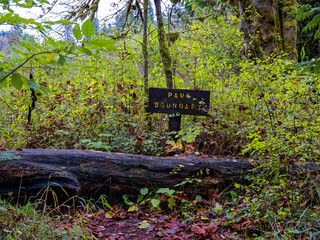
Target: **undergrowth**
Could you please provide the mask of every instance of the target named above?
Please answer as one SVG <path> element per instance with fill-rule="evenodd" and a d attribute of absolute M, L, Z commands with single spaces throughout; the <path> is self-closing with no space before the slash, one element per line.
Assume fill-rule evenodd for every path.
<path fill-rule="evenodd" d="M 32 72 L 39 85 L 51 88 L 49 95 L 38 96 L 31 123 L 26 123 L 31 97 L 30 91 L 24 90 L 17 91 L 12 88 L 0 88 L 0 101 L 2 109 L 0 116 L 0 147 L 9 149 L 20 148 L 64 148 L 89 149 L 153 155 L 192 154 L 204 157 L 211 156 L 242 156 L 254 159 L 256 170 L 247 176 L 248 185 L 234 184 L 224 192 L 208 189 L 209 197 L 198 196 L 188 199 L 184 193 L 172 189 L 142 190 L 135 200 L 124 195 L 122 207 L 109 205 L 106 197 L 102 197 L 99 204 L 84 201 L 82 211 L 65 215 L 54 214 L 49 210 L 44 211 L 35 204 L 29 202 L 21 206 L 4 200 L 0 202 L 1 234 L 8 239 L 42 239 L 49 235 L 59 238 L 92 237 L 82 218 L 91 219 L 94 214 L 102 218 L 115 218 L 122 214 L 145 212 L 162 212 L 168 214 L 176 213 L 183 222 L 197 221 L 203 230 L 199 231 L 200 240 L 228 233 L 225 237 L 237 239 L 316 239 L 320 236 L 319 215 L 319 173 L 299 170 L 307 162 L 318 162 L 320 155 L 319 76 L 303 72 L 292 62 L 285 60 L 285 56 L 273 56 L 263 61 L 249 61 L 241 57 L 241 36 L 237 26 L 239 19 L 218 17 L 202 22 L 192 22 L 171 48 L 175 62 L 174 84 L 176 88 L 211 90 L 210 110 L 207 117 L 183 116 L 179 142 L 168 144 L 168 115 L 152 115 L 153 128 L 150 132 L 147 127 L 147 117 L 144 106 L 146 99 L 143 80 L 140 73 L 141 67 L 140 50 L 136 42 L 141 38 L 137 35 L 130 36 L 134 41 L 127 40 L 126 48 L 112 55 L 95 53 L 90 57 L 86 56 L 76 62 L 68 61 L 66 67 L 52 66 L 40 62 L 38 68 L 31 64 L 22 69 L 21 75 Z M 160 70 L 160 59 L 155 41 L 151 41 L 149 46 L 151 63 L 149 85 L 153 87 L 165 87 L 163 74 Z"/>

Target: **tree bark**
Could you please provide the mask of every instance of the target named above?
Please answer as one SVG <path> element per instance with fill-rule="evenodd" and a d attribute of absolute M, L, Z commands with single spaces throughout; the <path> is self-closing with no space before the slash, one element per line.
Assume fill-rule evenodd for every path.
<path fill-rule="evenodd" d="M 296 48 L 297 40 L 297 23 L 295 14 L 294 14 L 297 4 L 297 0 L 285 0 L 281 1 L 277 0 L 238 0 L 237 5 L 235 0 L 232 0 L 231 4 L 238 7 L 241 19 L 240 24 L 240 31 L 242 32 L 243 42 L 243 52 L 246 57 L 250 59 L 258 58 L 263 60 L 273 55 L 279 55 L 284 52 L 289 60 L 297 60 L 297 52 Z"/>
<path fill-rule="evenodd" d="M 172 62 L 172 58 L 167 40 L 166 39 L 163 19 L 161 11 L 161 1 L 159 0 L 154 0 L 155 7 L 156 11 L 157 25 L 158 38 L 159 46 L 159 50 L 162 61 L 163 66 L 163 70 L 165 74 L 166 78 L 166 86 L 171 89 L 174 87 L 173 82 Z M 170 116 L 169 119 L 168 127 L 170 132 L 177 132 L 172 134 L 171 135 L 171 139 L 175 140 L 176 141 L 177 140 L 176 135 L 177 133 L 180 129 L 181 119 L 181 115 L 177 116 Z"/>
<path fill-rule="evenodd" d="M 148 187 L 150 190 L 165 187 L 172 189 L 180 189 L 174 185 L 181 183 L 187 178 L 191 179 L 196 178 L 202 180 L 188 183 L 183 186 L 185 192 L 190 194 L 195 193 L 207 192 L 208 189 L 218 187 L 223 188 L 232 182 L 242 180 L 248 171 L 254 166 L 247 160 L 228 158 L 202 158 L 194 156 L 164 157 L 157 157 L 119 153 L 113 153 L 79 150 L 32 149 L 20 151 L 13 150 L 7 151 L 21 157 L 19 160 L 12 160 L 0 161 L 0 194 L 19 195 L 24 195 L 31 196 L 37 194 L 40 190 L 49 186 L 59 193 L 60 198 L 66 191 L 69 197 L 76 195 L 85 197 L 96 198 L 103 194 L 107 195 L 109 199 L 114 200 L 121 199 L 124 193 L 133 196 L 137 196 L 141 188 Z"/>
<path fill-rule="evenodd" d="M 155 7 L 156 11 L 157 25 L 158 38 L 159 46 L 159 50 L 162 61 L 163 66 L 163 70 L 165 74 L 166 78 L 166 82 L 167 88 L 173 88 L 172 66 L 172 59 L 168 45 L 165 35 L 164 24 L 162 15 L 161 10 L 161 1 L 159 0 L 154 0 Z"/>
<path fill-rule="evenodd" d="M 148 18 L 149 0 L 143 0 L 143 19 L 144 17 L 143 26 L 143 38 L 142 47 L 143 65 L 143 69 L 144 89 L 145 95 L 148 99 L 149 98 L 149 94 L 148 89 L 149 91 L 148 71 L 149 67 L 148 50 Z M 152 123 L 150 113 L 147 112 L 148 104 L 148 100 L 146 100 L 145 103 L 146 120 L 149 132 L 150 131 L 152 131 Z"/>
<path fill-rule="evenodd" d="M 296 15 L 293 13 L 296 11 L 297 5 L 298 5 L 297 0 L 282 0 L 280 6 L 280 12 L 282 21 L 280 22 L 282 23 L 281 34 L 282 38 L 283 50 L 287 55 L 288 53 L 288 58 L 292 60 L 297 60 L 298 56 L 297 51 L 297 26 Z"/>

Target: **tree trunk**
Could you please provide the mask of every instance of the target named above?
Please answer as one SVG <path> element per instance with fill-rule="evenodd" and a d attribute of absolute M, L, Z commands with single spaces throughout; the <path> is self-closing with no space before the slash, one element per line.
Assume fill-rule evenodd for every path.
<path fill-rule="evenodd" d="M 297 5 L 297 0 L 285 0 L 281 1 L 277 0 L 238 0 L 238 4 L 234 1 L 232 1 L 233 6 L 237 5 L 241 17 L 240 26 L 240 31 L 242 32 L 243 40 L 243 52 L 246 57 L 250 59 L 258 58 L 261 59 L 265 59 L 273 54 L 278 55 L 282 53 L 282 52 L 286 54 L 288 59 L 297 60 L 297 52 L 296 48 L 297 40 L 297 26 L 296 17 L 294 13 Z"/>
<path fill-rule="evenodd" d="M 165 74 L 166 78 L 166 86 L 171 89 L 174 87 L 173 84 L 172 62 L 172 59 L 169 47 L 167 42 L 166 39 L 163 19 L 161 11 L 161 1 L 159 0 L 154 0 L 155 7 L 156 11 L 157 25 L 158 38 L 159 46 L 159 50 L 162 61 L 163 66 L 163 70 Z M 172 134 L 171 135 L 171 139 L 175 140 L 176 141 L 177 140 L 176 135 L 179 130 L 180 130 L 181 120 L 181 115 L 177 116 L 170 116 L 169 119 L 168 127 L 170 132 L 176 132 Z"/>
<path fill-rule="evenodd" d="M 280 11 L 281 16 L 280 16 L 282 20 L 281 23 L 282 28 L 281 29 L 282 38 L 283 50 L 287 55 L 288 53 L 288 58 L 292 60 L 297 60 L 298 56 L 297 51 L 297 26 L 296 15 L 293 13 L 296 11 L 297 5 L 298 5 L 297 0 L 282 0 L 280 6 L 281 6 Z"/>
<path fill-rule="evenodd" d="M 145 95 L 148 99 L 149 95 L 148 88 L 149 90 L 148 73 L 149 64 L 148 53 L 148 16 L 149 0 L 144 0 L 143 3 L 143 19 L 144 17 L 143 26 L 143 39 L 142 46 L 143 66 L 144 90 L 145 94 Z M 147 112 L 148 104 L 148 100 L 147 100 L 145 102 L 146 122 L 147 120 L 148 130 L 152 132 L 152 123 L 150 113 Z"/>
<path fill-rule="evenodd" d="M 163 66 L 163 70 L 165 74 L 166 78 L 166 82 L 167 88 L 173 88 L 172 67 L 172 59 L 168 45 L 165 35 L 164 24 L 162 15 L 161 10 L 161 1 L 159 0 L 154 0 L 155 7 L 156 11 L 157 25 L 158 38 L 159 46 L 159 50 L 162 61 Z"/>
<path fill-rule="evenodd" d="M 183 186 L 185 192 L 189 194 L 207 192 L 208 189 L 218 187 L 223 188 L 233 181 L 238 181 L 243 179 L 247 171 L 253 168 L 253 165 L 247 160 L 227 158 L 203 158 L 192 156 L 166 157 L 157 157 L 119 153 L 113 153 L 79 150 L 34 149 L 21 151 L 11 150 L 6 152 L 22 157 L 18 159 L 0 161 L 0 194 L 19 195 L 36 195 L 40 190 L 49 186 L 59 193 L 60 198 L 66 192 L 71 196 L 76 195 L 96 198 L 103 194 L 107 195 L 110 200 L 121 199 L 123 194 L 127 194 L 133 196 L 137 196 L 141 188 L 148 187 L 150 190 L 164 187 L 174 189 L 180 189 L 174 185 L 181 183 L 187 178 L 191 179 L 196 178 L 202 180 L 188 183 Z"/>

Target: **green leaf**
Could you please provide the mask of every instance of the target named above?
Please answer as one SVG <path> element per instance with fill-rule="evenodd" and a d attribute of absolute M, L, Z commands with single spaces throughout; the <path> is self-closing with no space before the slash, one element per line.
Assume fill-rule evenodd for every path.
<path fill-rule="evenodd" d="M 92 40 L 88 40 L 87 43 L 100 48 L 106 48 L 108 50 L 117 50 L 117 47 L 114 45 L 118 42 L 114 40 L 100 39 L 94 39 Z"/>
<path fill-rule="evenodd" d="M 122 197 L 124 201 L 125 204 L 129 205 L 133 205 L 133 202 L 129 200 L 129 199 L 128 195 L 124 194 L 126 195 L 122 195 L 124 196 Z"/>
<path fill-rule="evenodd" d="M 0 83 L 0 88 L 4 88 L 7 87 L 7 79 L 6 79 L 1 82 Z"/>
<path fill-rule="evenodd" d="M 173 208 L 176 204 L 176 200 L 173 198 L 169 198 L 168 201 L 168 206 L 172 211 Z"/>
<path fill-rule="evenodd" d="M 79 50 L 87 55 L 91 56 L 92 54 L 92 52 L 88 49 L 84 47 L 78 47 Z"/>
<path fill-rule="evenodd" d="M 159 206 L 160 202 L 158 199 L 151 199 L 151 203 L 152 207 L 157 208 Z"/>
<path fill-rule="evenodd" d="M 69 25 L 71 22 L 67 20 L 60 20 L 55 22 L 57 23 L 65 25 Z"/>
<path fill-rule="evenodd" d="M 75 48 L 75 45 L 71 45 L 67 53 L 68 54 L 74 53 L 73 52 Z"/>
<path fill-rule="evenodd" d="M 65 57 L 61 55 L 58 60 L 57 63 L 57 65 L 63 66 L 66 61 Z"/>
<path fill-rule="evenodd" d="M 305 50 L 304 46 L 303 46 L 300 52 L 301 61 L 303 61 L 305 57 Z"/>
<path fill-rule="evenodd" d="M 234 184 L 235 188 L 240 188 L 241 186 L 241 184 L 236 183 Z"/>
<path fill-rule="evenodd" d="M 234 191 L 230 191 L 231 194 L 233 198 L 236 198 L 238 196 L 236 192 Z"/>
<path fill-rule="evenodd" d="M 161 188 L 156 192 L 158 193 L 162 193 L 170 195 L 173 195 L 175 192 L 175 190 L 171 190 L 168 188 Z"/>
<path fill-rule="evenodd" d="M 39 89 L 44 93 L 47 95 L 50 95 L 48 94 L 53 92 L 48 88 L 43 86 L 42 86 L 41 85 Z"/>
<path fill-rule="evenodd" d="M 74 37 L 78 40 L 81 40 L 82 38 L 82 34 L 80 28 L 81 27 L 77 24 L 76 24 L 73 29 L 73 33 Z"/>
<path fill-rule="evenodd" d="M 0 83 L 0 87 L 7 87 L 7 79 L 6 79 L 1 82 Z M 3 71 L 1 71 L 0 74 L 0 80 L 4 78 L 5 77 L 7 73 Z"/>
<path fill-rule="evenodd" d="M 140 188 L 140 193 L 145 196 L 147 193 L 148 195 L 148 188 L 142 188 L 141 190 Z"/>
<path fill-rule="evenodd" d="M 28 81 L 28 84 L 29 88 L 36 90 L 39 89 L 39 85 L 35 82 L 31 81 Z"/>
<path fill-rule="evenodd" d="M 47 57 L 47 62 L 51 62 L 54 58 L 55 57 L 55 53 L 50 53 Z"/>
<path fill-rule="evenodd" d="M 95 28 L 94 30 L 94 26 L 90 19 L 89 19 L 85 21 L 82 25 L 81 29 L 84 35 L 89 38 L 90 37 L 94 34 Z"/>
<path fill-rule="evenodd" d="M 16 72 L 12 74 L 11 83 L 17 90 L 20 90 L 23 84 L 23 80 L 21 78 L 20 74 L 17 72 Z"/>

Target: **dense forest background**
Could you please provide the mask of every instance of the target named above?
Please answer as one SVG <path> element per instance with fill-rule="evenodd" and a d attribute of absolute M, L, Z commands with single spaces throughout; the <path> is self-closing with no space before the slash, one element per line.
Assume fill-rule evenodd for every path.
<path fill-rule="evenodd" d="M 42 148 L 65 149 L 80 149 L 121 152 L 159 156 L 169 156 L 177 154 L 194 154 L 201 157 L 214 156 L 234 156 L 253 159 L 257 167 L 247 179 L 253 184 L 245 186 L 235 183 L 232 191 L 224 194 L 223 203 L 214 209 L 220 217 L 230 218 L 227 222 L 249 218 L 254 230 L 236 230 L 235 225 L 229 225 L 245 239 L 267 235 L 271 239 L 295 239 L 298 235 L 302 239 L 316 239 L 320 232 L 320 226 L 317 219 L 319 212 L 319 191 L 318 172 L 298 174 L 292 169 L 308 162 L 318 162 L 320 155 L 319 79 L 320 67 L 320 2 L 313 0 L 279 0 L 266 1 L 238 0 L 226 1 L 178 0 L 163 4 L 158 0 L 148 1 L 131 0 L 114 2 L 116 13 L 98 20 L 99 0 L 65 1 L 1 1 L 0 23 L 12 26 L 10 31 L 0 31 L 0 149 Z M 150 114 L 146 111 L 149 87 L 208 90 L 212 93 L 208 116 L 182 116 L 182 130 L 177 132 L 178 142 L 171 141 L 168 125 L 172 116 L 164 114 Z M 16 8 L 28 9 L 41 8 L 43 13 L 37 18 L 25 18 L 16 14 Z M 37 37 L 31 33 L 30 29 L 37 31 Z"/>

